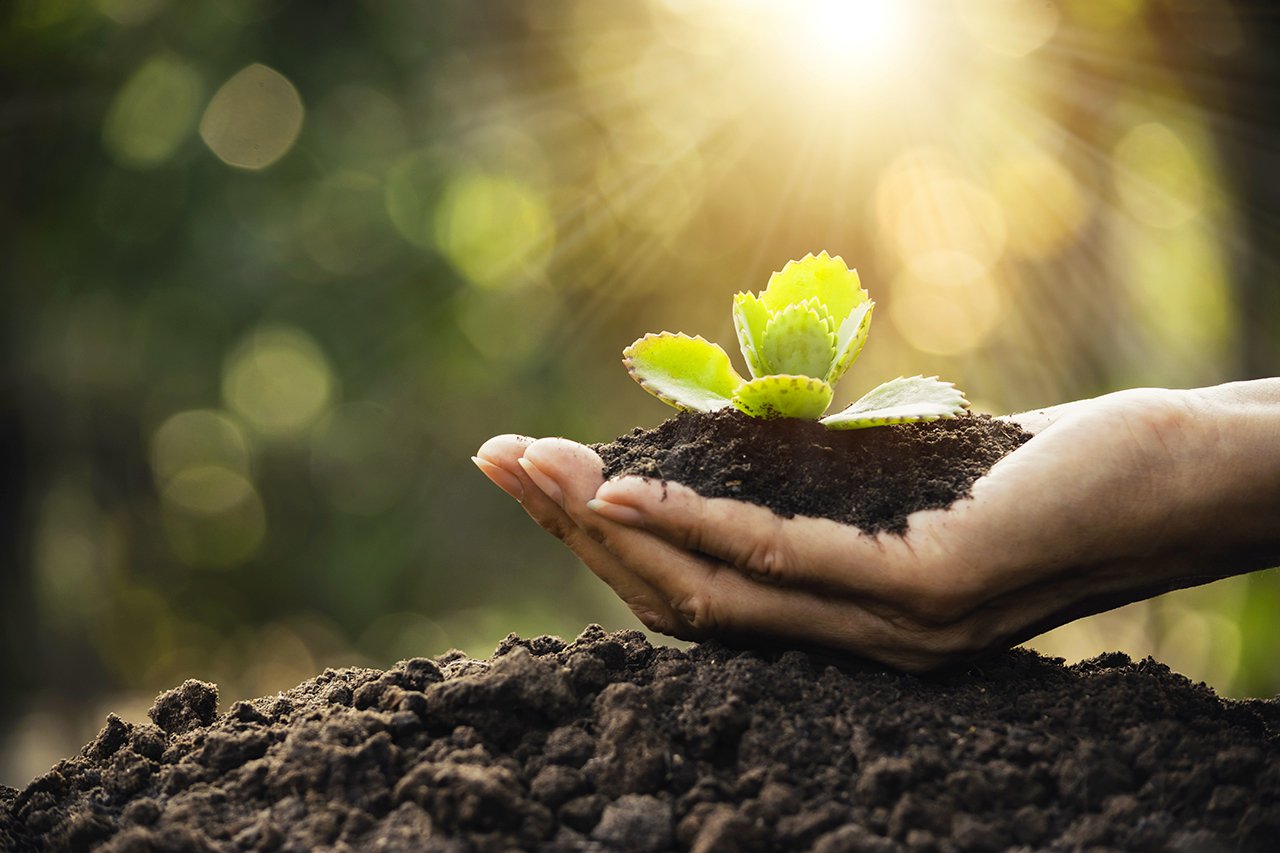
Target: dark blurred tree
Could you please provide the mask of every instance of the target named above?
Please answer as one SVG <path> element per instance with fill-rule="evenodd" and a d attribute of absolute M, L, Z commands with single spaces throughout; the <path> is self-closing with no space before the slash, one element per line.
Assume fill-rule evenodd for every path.
<path fill-rule="evenodd" d="M 1280 14 L 1272 5 L 1230 0 L 1236 26 L 1219 38 L 1226 42 L 1217 49 L 1213 38 L 1198 41 L 1187 37 L 1201 27 L 1214 28 L 1214 5 L 1177 1 L 1152 4 L 1152 16 L 1168 66 L 1181 70 L 1181 80 L 1209 116 L 1221 157 L 1231 179 L 1233 200 L 1244 232 L 1227 242 L 1232 264 L 1240 339 L 1238 347 L 1240 379 L 1280 375 L 1280 244 L 1275 237 L 1280 233 L 1280 76 Z"/>

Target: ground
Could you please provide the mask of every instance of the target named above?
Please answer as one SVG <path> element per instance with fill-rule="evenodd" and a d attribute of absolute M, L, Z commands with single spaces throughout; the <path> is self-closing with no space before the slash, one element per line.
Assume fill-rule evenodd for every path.
<path fill-rule="evenodd" d="M 147 724 L 110 717 L 96 740 L 19 792 L 0 789 L 0 849 L 197 850 L 752 850 L 1267 849 L 1280 832 L 1280 700 L 1228 701 L 1151 660 L 1135 662 L 1116 652 L 1070 667 L 1021 649 L 921 678 L 813 653 L 733 650 L 713 642 L 682 650 L 652 646 L 639 632 L 608 633 L 593 625 L 575 640 L 507 638 L 487 661 L 456 654 L 402 661 L 389 669 L 331 669 L 287 692 L 218 710 L 215 686 L 192 680 L 158 697 Z"/>

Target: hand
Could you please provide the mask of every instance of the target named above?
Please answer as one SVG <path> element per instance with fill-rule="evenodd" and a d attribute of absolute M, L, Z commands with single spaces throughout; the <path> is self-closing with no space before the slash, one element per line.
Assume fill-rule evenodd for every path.
<path fill-rule="evenodd" d="M 629 477 L 603 482 L 599 457 L 587 447 L 567 440 L 498 436 L 481 447 L 476 462 L 492 480 L 518 499 L 536 522 L 565 542 L 653 630 L 682 638 L 796 642 L 840 650 L 916 671 L 1019 642 L 1068 621 L 1166 591 L 1280 562 L 1280 531 L 1272 529 L 1280 501 L 1280 463 L 1275 452 L 1277 383 L 1268 380 L 1194 392 L 1138 389 L 1010 417 L 1035 435 L 975 483 L 972 496 L 946 509 L 915 512 L 906 535 L 870 535 L 831 520 L 778 517 L 765 508 L 729 499 L 701 497 L 684 486 Z"/>

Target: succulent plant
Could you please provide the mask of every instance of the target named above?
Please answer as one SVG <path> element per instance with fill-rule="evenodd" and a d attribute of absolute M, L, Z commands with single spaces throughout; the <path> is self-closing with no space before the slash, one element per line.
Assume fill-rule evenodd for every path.
<path fill-rule="evenodd" d="M 725 349 L 700 337 L 668 332 L 647 334 L 622 351 L 627 372 L 647 391 L 677 409 L 708 413 L 731 406 L 751 416 L 817 419 L 831 429 L 852 429 L 955 417 L 969 407 L 962 392 L 935 377 L 901 377 L 885 382 L 840 412 L 821 418 L 833 399 L 835 385 L 857 358 L 867 340 L 874 305 L 855 271 L 848 268 L 842 258 L 822 253 L 791 261 L 773 275 L 762 293 L 739 292 L 734 298 L 733 313 L 738 340 L 752 378 L 746 380 L 735 370 Z"/>

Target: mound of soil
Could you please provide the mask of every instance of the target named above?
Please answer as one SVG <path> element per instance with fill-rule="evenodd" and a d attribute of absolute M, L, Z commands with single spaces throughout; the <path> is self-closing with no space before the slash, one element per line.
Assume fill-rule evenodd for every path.
<path fill-rule="evenodd" d="M 0 788 L 0 847 L 6 850 L 510 850 L 967 850 L 1116 848 L 1193 850 L 1270 849 L 1280 834 L 1280 701 L 1228 702 L 1149 659 L 1135 664 L 1118 652 L 1070 667 L 1024 650 L 1004 652 L 977 665 L 924 678 L 827 664 L 800 652 L 739 652 L 709 642 L 685 651 L 651 646 L 639 632 L 607 633 L 593 625 L 574 641 L 510 636 L 485 662 L 455 653 L 400 662 L 388 670 L 334 669 L 274 697 L 235 703 L 219 717 L 215 686 L 192 680 L 156 699 L 149 724 L 130 724 L 113 715 L 94 741 L 19 792 Z"/>
<path fill-rule="evenodd" d="M 917 510 L 944 508 L 969 495 L 972 484 L 998 461 L 1031 437 L 1018 426 L 983 415 L 857 430 L 829 430 L 817 422 L 795 419 L 755 419 L 731 409 L 708 414 L 684 412 L 651 429 L 638 428 L 610 443 L 594 446 L 604 461 L 605 478 L 629 474 L 682 483 L 705 497 L 729 497 L 762 505 L 785 517 L 800 515 L 825 518 L 854 525 L 867 532 L 906 533 L 908 516 Z"/>

